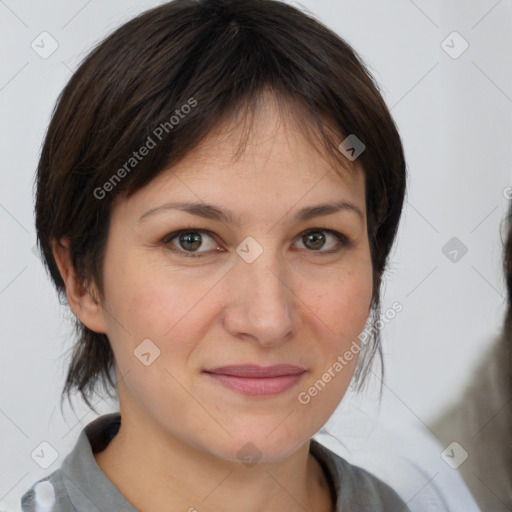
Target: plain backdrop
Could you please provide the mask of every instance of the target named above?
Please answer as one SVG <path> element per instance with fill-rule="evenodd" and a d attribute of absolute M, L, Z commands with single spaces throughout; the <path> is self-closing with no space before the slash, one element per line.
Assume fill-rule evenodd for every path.
<path fill-rule="evenodd" d="M 360 396 L 349 394 L 331 420 L 337 436 L 349 439 L 355 429 L 363 429 L 370 419 L 392 422 L 405 430 L 419 425 L 427 429 L 439 413 L 456 400 L 499 330 L 505 308 L 505 289 L 502 274 L 502 226 L 509 204 L 507 189 L 510 183 L 512 159 L 512 0 L 435 1 L 417 0 L 304 0 L 292 3 L 312 13 L 348 41 L 361 56 L 378 83 L 400 131 L 405 148 L 409 174 L 408 193 L 399 234 L 384 283 L 383 311 L 397 300 L 404 308 L 383 330 L 386 374 L 382 401 L 379 408 L 376 384 Z M 96 416 L 77 400 L 76 415 L 66 406 L 64 418 L 58 406 L 73 333 L 66 308 L 60 304 L 38 256 L 34 252 L 33 182 L 40 149 L 56 98 L 88 50 L 107 34 L 138 13 L 162 2 L 138 0 L 0 0 L 0 232 L 1 236 L 0 287 L 1 356 L 0 361 L 0 509 L 15 510 L 20 496 L 32 483 L 56 469 L 73 446 L 82 428 Z M 48 469 L 39 468 L 30 455 L 45 440 L 60 454 Z M 30 45 L 46 31 L 59 46 L 48 58 L 42 58 Z M 116 404 L 96 398 L 100 412 L 115 410 Z"/>

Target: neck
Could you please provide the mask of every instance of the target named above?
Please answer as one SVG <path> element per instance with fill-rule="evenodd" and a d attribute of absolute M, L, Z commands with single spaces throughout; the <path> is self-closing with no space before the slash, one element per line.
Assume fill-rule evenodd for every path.
<path fill-rule="evenodd" d="M 309 452 L 310 440 L 305 443 L 291 455 L 277 462 L 260 463 L 250 466 L 219 458 L 210 453 L 182 442 L 156 426 L 123 415 L 119 432 L 104 450 L 93 455 L 99 467 L 133 506 L 142 512 L 170 511 L 228 511 L 265 512 L 314 510 L 320 512 L 331 512 L 335 508 L 328 481 L 320 464 Z"/>

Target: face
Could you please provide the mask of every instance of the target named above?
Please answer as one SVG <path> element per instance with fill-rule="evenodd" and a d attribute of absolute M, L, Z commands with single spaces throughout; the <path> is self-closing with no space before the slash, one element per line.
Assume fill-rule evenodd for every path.
<path fill-rule="evenodd" d="M 351 175 L 341 168 L 342 178 L 290 123 L 285 123 L 268 102 L 256 121 L 245 151 L 238 160 L 232 158 L 238 144 L 237 131 L 216 131 L 176 166 L 165 171 L 129 199 L 121 198 L 114 204 L 104 264 L 104 324 L 117 364 L 121 413 L 139 415 L 138 420 L 169 437 L 222 459 L 239 461 L 238 451 L 251 441 L 262 454 L 262 461 L 275 461 L 294 452 L 326 423 L 346 392 L 358 359 L 343 357 L 366 325 L 372 294 L 372 269 L 366 225 L 365 191 L 362 171 Z M 263 378 L 207 373 L 218 367 L 251 365 L 263 367 L 283 364 L 299 367 L 301 373 Z M 299 216 L 300 210 L 327 203 L 341 203 L 340 209 L 313 217 Z M 173 207 L 169 203 L 199 203 L 203 208 L 187 211 Z M 224 219 L 204 205 L 212 205 L 232 216 Z"/>

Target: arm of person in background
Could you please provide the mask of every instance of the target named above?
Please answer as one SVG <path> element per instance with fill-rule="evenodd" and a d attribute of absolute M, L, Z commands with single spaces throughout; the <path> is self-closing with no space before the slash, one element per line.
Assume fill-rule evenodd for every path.
<path fill-rule="evenodd" d="M 510 427 L 512 423 L 512 410 L 509 381 L 510 377 L 509 367 L 510 355 L 508 345 L 511 338 L 506 328 L 501 336 L 488 351 L 478 368 L 470 384 L 457 404 L 443 414 L 432 427 L 445 443 L 456 442 L 457 450 L 467 452 L 467 458 L 460 466 L 460 472 L 482 510 L 486 512 L 501 512 L 512 509 L 512 439 L 510 435 Z"/>

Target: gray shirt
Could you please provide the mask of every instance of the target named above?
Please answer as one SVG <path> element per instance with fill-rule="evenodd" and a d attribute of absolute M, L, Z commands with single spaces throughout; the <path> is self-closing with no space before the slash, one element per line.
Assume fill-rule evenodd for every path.
<path fill-rule="evenodd" d="M 119 512 L 139 512 L 126 499 L 96 464 L 93 453 L 102 451 L 118 432 L 121 420 L 120 413 L 112 413 L 98 417 L 82 430 L 75 446 L 62 463 L 61 467 L 46 477 L 36 482 L 22 495 L 21 504 L 23 512 Z M 309 452 L 318 460 L 327 476 L 336 497 L 336 512 L 410 512 L 408 507 L 402 500 L 389 486 L 366 471 L 351 464 L 312 438 Z M 44 491 L 55 495 L 55 503 L 52 508 L 37 508 L 35 503 L 36 485 L 40 503 L 45 500 Z"/>

